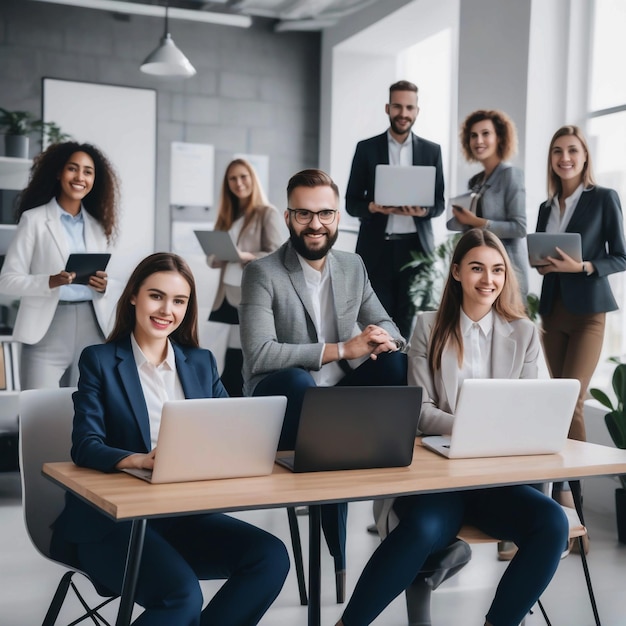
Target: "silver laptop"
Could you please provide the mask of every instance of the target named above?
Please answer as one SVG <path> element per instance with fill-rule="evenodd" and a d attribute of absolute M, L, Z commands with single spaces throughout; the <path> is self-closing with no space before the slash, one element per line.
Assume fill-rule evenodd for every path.
<path fill-rule="evenodd" d="M 429 207 L 434 206 L 436 167 L 432 166 L 394 166 L 380 164 L 376 166 L 374 200 L 378 204 L 384 206 L 414 206 Z"/>
<path fill-rule="evenodd" d="M 580 387 L 579 381 L 572 379 L 469 379 L 464 381 L 459 394 L 451 436 L 428 436 L 421 439 L 424 446 L 444 456 L 451 458 L 464 458 L 548 454 L 560 452 L 565 444 Z"/>
<path fill-rule="evenodd" d="M 204 252 L 207 256 L 214 255 L 219 261 L 236 262 L 240 261 L 239 253 L 230 235 L 227 231 L 203 231 L 193 230 Z"/>
<path fill-rule="evenodd" d="M 287 401 L 285 396 L 195 399 L 165 402 L 163 406 L 153 471 L 129 469 L 123 471 L 155 484 L 266 475 L 272 472 Z"/>
<path fill-rule="evenodd" d="M 581 237 L 579 233 L 533 233 L 527 235 L 527 241 L 530 267 L 539 267 L 547 264 L 546 257 L 561 258 L 555 248 L 558 247 L 578 262 L 582 262 L 582 256 Z"/>

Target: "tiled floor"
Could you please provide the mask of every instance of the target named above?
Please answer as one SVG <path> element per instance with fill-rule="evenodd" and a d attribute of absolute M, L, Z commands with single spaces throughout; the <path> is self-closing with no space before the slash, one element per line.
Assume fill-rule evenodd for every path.
<path fill-rule="evenodd" d="M 20 505 L 19 476 L 13 473 L 0 473 L 0 626 L 33 626 L 40 624 L 63 569 L 44 559 L 34 550 L 24 530 Z M 483 626 L 485 614 L 501 572 L 506 565 L 497 561 L 495 544 L 473 546 L 473 559 L 465 569 L 433 594 L 432 610 L 434 626 Z M 626 546 L 617 544 L 612 517 L 588 514 L 592 546 L 589 561 L 603 626 L 626 626 L 626 606 L 624 600 L 624 582 L 626 578 Z M 543 598 L 546 609 L 554 626 L 591 626 L 593 621 L 578 555 L 570 555 L 561 565 Z M 371 520 L 371 503 L 352 503 L 349 510 L 348 569 L 348 594 L 353 587 L 361 569 L 376 545 L 377 539 L 364 530 Z M 306 626 L 306 608 L 299 606 L 295 574 L 292 570 L 281 594 L 262 622 L 263 626 Z M 331 559 L 325 551 L 322 556 L 323 577 L 322 598 L 322 625 L 333 626 L 341 614 L 341 608 L 335 604 L 333 568 Z M 244 518 L 267 529 L 288 542 L 287 514 L 283 509 L 240 514 Z M 378 626 L 407 626 L 404 598 L 400 596 L 374 623 Z M 537 612 L 526 619 L 526 626 L 538 626 L 545 623 Z M 62 615 L 67 623 L 77 615 L 69 603 Z M 202 583 L 207 596 L 214 592 L 219 582 Z M 306 537 L 306 518 L 300 518 L 302 536 Z"/>

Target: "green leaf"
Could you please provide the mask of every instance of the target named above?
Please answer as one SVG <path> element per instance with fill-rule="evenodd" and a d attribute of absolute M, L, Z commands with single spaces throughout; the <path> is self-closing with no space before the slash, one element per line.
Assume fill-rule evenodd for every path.
<path fill-rule="evenodd" d="M 593 398 L 612 411 L 617 410 L 613 406 L 611 401 L 605 392 L 599 389 L 593 388 L 589 390 L 589 392 Z"/>
<path fill-rule="evenodd" d="M 614 411 L 605 415 L 605 422 L 610 435 L 617 448 L 626 449 L 626 428 L 625 417 L 623 413 Z"/>

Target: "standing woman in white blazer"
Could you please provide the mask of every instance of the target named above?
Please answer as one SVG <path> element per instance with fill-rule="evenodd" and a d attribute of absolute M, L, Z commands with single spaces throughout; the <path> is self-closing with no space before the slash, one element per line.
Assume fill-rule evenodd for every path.
<path fill-rule="evenodd" d="M 0 276 L 0 293 L 21 298 L 12 338 L 22 343 L 20 371 L 22 389 L 40 388 L 76 385 L 78 377 L 77 362 L 84 347 L 102 342 L 107 332 L 107 312 L 112 308 L 106 305 L 107 273 L 100 270 L 90 277 L 87 285 L 72 284 L 76 274 L 63 271 L 70 253 L 105 253 L 116 229 L 119 191 L 118 179 L 108 159 L 94 145 L 66 142 L 52 145 L 35 159 L 28 186 L 20 195 L 17 210 L 18 227 L 5 259 Z"/>

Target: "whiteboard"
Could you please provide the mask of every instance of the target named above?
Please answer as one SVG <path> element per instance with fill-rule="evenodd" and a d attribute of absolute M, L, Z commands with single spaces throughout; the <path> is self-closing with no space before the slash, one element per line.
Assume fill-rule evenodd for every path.
<path fill-rule="evenodd" d="M 107 270 L 111 279 L 117 279 L 121 288 L 140 259 L 154 251 L 155 231 L 156 139 L 156 90 L 43 78 L 43 120 L 55 122 L 76 141 L 94 144 L 107 156 L 117 171 L 120 181 L 120 209 L 118 237 L 112 250 L 113 254 Z"/>

